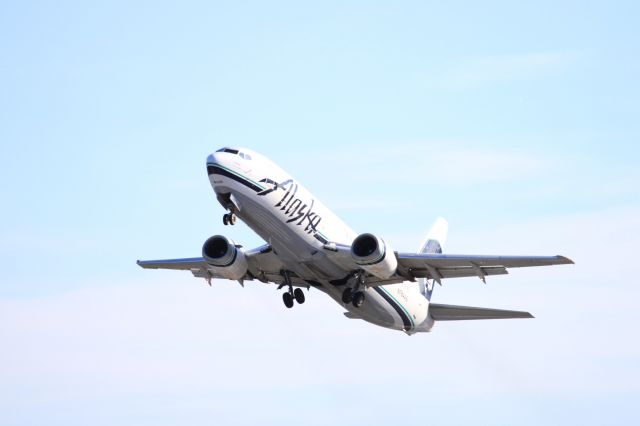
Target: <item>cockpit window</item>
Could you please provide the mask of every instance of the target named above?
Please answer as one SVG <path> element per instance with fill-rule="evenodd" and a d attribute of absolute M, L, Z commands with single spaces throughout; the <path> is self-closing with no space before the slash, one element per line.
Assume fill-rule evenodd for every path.
<path fill-rule="evenodd" d="M 219 149 L 215 152 L 225 152 L 235 154 L 237 155 L 239 152 L 239 151 L 228 148 L 222 148 L 220 149 Z"/>
<path fill-rule="evenodd" d="M 230 153 L 235 155 L 239 155 L 242 158 L 247 160 L 251 160 L 251 156 L 248 154 L 243 153 L 237 150 L 228 148 L 222 148 L 216 151 L 217 152 L 223 152 Z"/>

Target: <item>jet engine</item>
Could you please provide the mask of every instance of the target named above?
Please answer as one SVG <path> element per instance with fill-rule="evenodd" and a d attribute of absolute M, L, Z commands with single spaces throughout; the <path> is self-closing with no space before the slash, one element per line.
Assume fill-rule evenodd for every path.
<path fill-rule="evenodd" d="M 244 251 L 236 246 L 233 241 L 223 236 L 217 235 L 207 239 L 202 248 L 202 255 L 204 259 L 213 271 L 227 279 L 234 280 L 238 280 L 246 275 L 248 268 L 246 257 Z"/>
<path fill-rule="evenodd" d="M 356 264 L 364 270 L 381 279 L 386 279 L 392 276 L 396 272 L 397 266 L 397 260 L 394 251 L 381 239 L 370 233 L 366 233 L 358 236 L 353 242 L 351 246 L 351 254 Z"/>

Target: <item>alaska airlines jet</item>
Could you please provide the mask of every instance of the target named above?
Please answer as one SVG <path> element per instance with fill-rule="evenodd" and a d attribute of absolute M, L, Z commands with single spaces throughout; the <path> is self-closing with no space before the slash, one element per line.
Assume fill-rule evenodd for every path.
<path fill-rule="evenodd" d="M 574 263 L 564 256 L 491 256 L 443 254 L 448 225 L 444 219 L 438 218 L 416 253 L 397 252 L 380 236 L 370 233 L 357 234 L 294 179 L 267 158 L 249 149 L 224 147 L 207 157 L 207 173 L 218 201 L 228 212 L 223 217 L 223 225 L 234 225 L 239 218 L 268 244 L 247 251 L 223 235 L 212 236 L 203 244 L 201 257 L 176 259 L 137 261 L 142 268 L 184 270 L 211 283 L 212 278 L 238 280 L 243 286 L 245 281 L 252 280 L 276 284 L 279 290 L 285 288 L 281 298 L 288 309 L 305 302 L 304 289 L 314 288 L 326 294 L 344 307 L 346 318 L 364 320 L 373 324 L 411 334 L 430 331 L 437 321 L 515 318 L 532 318 L 532 314 L 525 312 L 438 304 L 431 301 L 434 284 L 450 278 L 477 276 L 484 282 L 487 276 L 505 274 L 509 268 L 564 264 Z"/>

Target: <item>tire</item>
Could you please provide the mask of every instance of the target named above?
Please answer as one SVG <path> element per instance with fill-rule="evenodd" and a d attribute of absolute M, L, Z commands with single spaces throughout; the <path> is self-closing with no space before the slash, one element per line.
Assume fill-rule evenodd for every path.
<path fill-rule="evenodd" d="M 237 218 L 235 214 L 230 214 L 229 218 L 229 222 L 231 225 L 235 225 Z"/>
<path fill-rule="evenodd" d="M 365 300 L 365 296 L 364 292 L 361 291 L 357 292 L 353 295 L 353 302 L 352 302 L 354 307 L 358 308 L 362 306 Z"/>
<path fill-rule="evenodd" d="M 227 214 L 224 214 L 223 217 L 223 223 L 225 226 L 228 225 L 228 218 Z"/>
<path fill-rule="evenodd" d="M 348 304 L 352 302 L 353 298 L 353 291 L 350 289 L 352 288 L 346 288 L 343 293 L 342 296 L 342 301 L 344 304 Z"/>
<path fill-rule="evenodd" d="M 294 304 L 293 297 L 289 292 L 285 292 L 284 294 L 283 292 L 283 301 L 286 307 L 288 308 L 292 308 Z"/>
<path fill-rule="evenodd" d="M 294 290 L 294 294 L 293 294 L 295 299 L 298 304 L 303 304 L 305 301 L 305 297 L 304 293 L 301 288 L 297 288 Z"/>

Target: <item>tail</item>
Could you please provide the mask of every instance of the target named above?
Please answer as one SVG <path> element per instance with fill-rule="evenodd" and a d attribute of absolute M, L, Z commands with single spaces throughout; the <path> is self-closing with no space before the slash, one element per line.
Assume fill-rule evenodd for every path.
<path fill-rule="evenodd" d="M 434 223 L 420 247 L 417 253 L 442 253 L 445 245 L 448 231 L 448 222 L 440 216 Z M 418 281 L 421 291 L 426 298 L 430 301 L 434 285 L 434 280 L 428 280 L 425 278 L 420 278 Z"/>

